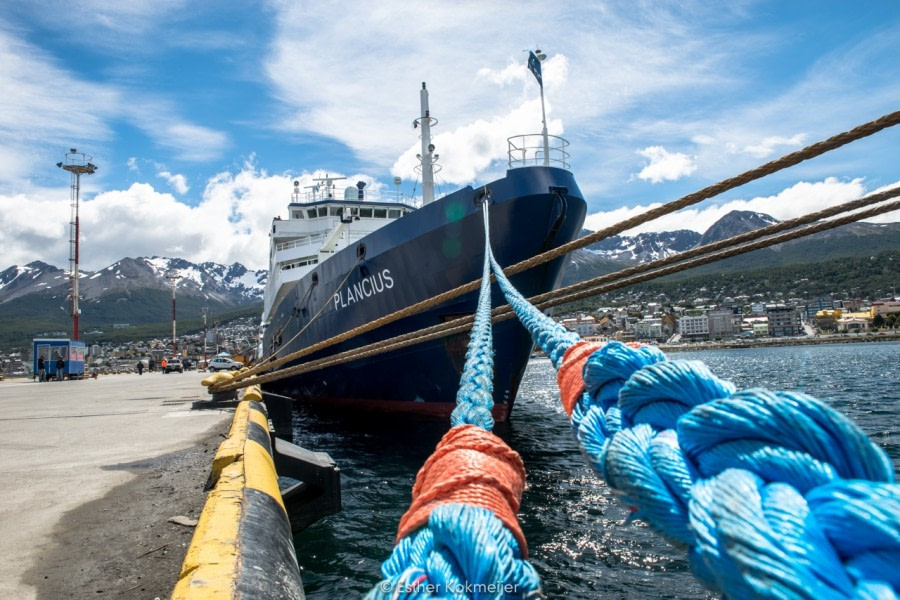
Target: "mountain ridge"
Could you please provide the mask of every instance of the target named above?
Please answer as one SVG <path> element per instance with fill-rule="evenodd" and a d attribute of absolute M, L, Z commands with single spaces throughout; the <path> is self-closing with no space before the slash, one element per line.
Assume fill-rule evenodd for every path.
<path fill-rule="evenodd" d="M 79 295 L 82 302 L 101 301 L 106 294 L 124 292 L 139 289 L 172 290 L 170 275 L 176 276 L 176 293 L 180 296 L 199 296 L 219 304 L 237 307 L 261 300 L 268 272 L 261 270 L 251 271 L 239 263 L 225 265 L 207 261 L 198 265 L 182 258 L 154 257 L 123 258 L 99 271 L 79 271 Z M 18 298 L 37 293 L 47 293 L 68 296 L 70 280 L 67 272 L 41 261 L 34 261 L 23 266 L 13 265 L 0 272 L 0 305 Z"/>

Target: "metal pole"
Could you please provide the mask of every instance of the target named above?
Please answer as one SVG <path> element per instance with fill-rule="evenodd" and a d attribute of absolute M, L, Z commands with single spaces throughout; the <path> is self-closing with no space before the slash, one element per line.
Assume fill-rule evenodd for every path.
<path fill-rule="evenodd" d="M 550 162 L 549 157 L 549 139 L 546 121 L 546 118 L 544 102 L 544 97 L 543 84 L 540 87 L 541 96 L 542 118 L 543 127 L 542 132 L 544 151 L 544 166 L 549 166 Z"/>
<path fill-rule="evenodd" d="M 204 363 L 207 363 L 207 342 L 208 336 L 207 319 L 208 307 L 203 307 L 202 311 L 204 323 L 204 329 L 203 352 L 203 357 Z"/>
<path fill-rule="evenodd" d="M 173 280 L 172 305 L 172 335 L 173 357 L 177 355 L 176 323 L 176 306 L 175 283 Z"/>
<path fill-rule="evenodd" d="M 72 270 L 72 307 L 73 329 L 73 340 L 78 342 L 79 336 L 79 317 L 80 313 L 79 302 L 79 283 L 78 279 L 79 267 L 79 237 L 80 239 L 79 218 L 80 184 L 80 172 L 73 172 L 75 182 L 73 212 L 74 212 L 72 226 L 74 230 L 74 264 Z"/>
<path fill-rule="evenodd" d="M 172 280 L 172 339 L 173 357 L 177 356 L 176 320 L 176 289 L 177 281 L 181 276 L 170 272 L 165 278 Z"/>
<path fill-rule="evenodd" d="M 80 230 L 79 213 L 80 191 L 80 174 L 93 174 L 97 168 L 91 161 L 93 158 L 83 153 L 78 153 L 75 148 L 71 148 L 69 153 L 67 153 L 65 162 L 58 162 L 57 166 L 71 173 L 71 206 L 70 237 L 70 281 L 72 304 L 71 313 L 73 325 L 73 332 L 72 337 L 75 342 L 79 339 L 79 318 L 80 314 L 79 301 L 79 244 Z"/>

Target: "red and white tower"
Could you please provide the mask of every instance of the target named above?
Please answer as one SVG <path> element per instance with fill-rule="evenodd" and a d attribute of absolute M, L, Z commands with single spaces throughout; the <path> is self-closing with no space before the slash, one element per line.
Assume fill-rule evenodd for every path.
<path fill-rule="evenodd" d="M 92 157 L 83 153 L 79 153 L 74 147 L 65 155 L 65 162 L 58 162 L 57 166 L 71 173 L 71 208 L 70 231 L 70 258 L 69 263 L 71 314 L 73 322 L 72 340 L 79 340 L 79 318 L 80 314 L 79 301 L 79 221 L 80 175 L 85 174 L 93 174 L 98 167 L 91 162 Z"/>

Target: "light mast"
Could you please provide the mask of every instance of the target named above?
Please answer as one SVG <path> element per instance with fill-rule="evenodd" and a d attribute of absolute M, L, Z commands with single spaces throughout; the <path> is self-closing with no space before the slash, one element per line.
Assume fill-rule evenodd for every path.
<path fill-rule="evenodd" d="M 423 191 L 423 204 L 428 204 L 434 201 L 434 163 L 440 156 L 434 153 L 435 147 L 431 140 L 430 128 L 437 123 L 437 119 L 431 118 L 428 102 L 428 92 L 424 81 L 420 91 L 421 113 L 420 118 L 414 120 L 414 128 L 421 125 L 422 152 L 416 156 L 421 162 L 422 183 Z"/>
<path fill-rule="evenodd" d="M 65 157 L 65 162 L 58 162 L 57 166 L 71 173 L 71 209 L 70 232 L 70 255 L 71 313 L 73 324 L 72 340 L 76 342 L 79 338 L 79 318 L 80 314 L 79 301 L 79 239 L 80 229 L 79 218 L 80 178 L 81 174 L 93 174 L 97 168 L 91 161 L 92 157 L 78 151 L 72 147 Z"/>

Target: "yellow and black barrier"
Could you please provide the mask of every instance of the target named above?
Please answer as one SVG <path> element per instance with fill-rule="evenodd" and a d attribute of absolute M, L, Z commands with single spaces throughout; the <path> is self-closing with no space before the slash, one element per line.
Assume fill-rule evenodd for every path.
<path fill-rule="evenodd" d="M 214 459 L 210 481 L 212 487 L 185 558 L 172 598 L 183 600 L 241 598 L 298 600 L 305 598 L 293 543 L 290 523 L 279 488 L 270 439 L 265 407 L 259 402 L 259 389 L 249 388 L 237 409 L 227 437 L 220 446 Z"/>

